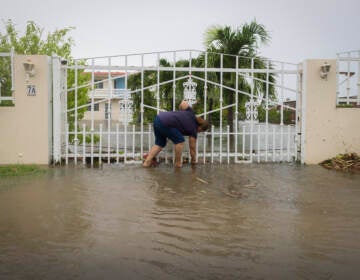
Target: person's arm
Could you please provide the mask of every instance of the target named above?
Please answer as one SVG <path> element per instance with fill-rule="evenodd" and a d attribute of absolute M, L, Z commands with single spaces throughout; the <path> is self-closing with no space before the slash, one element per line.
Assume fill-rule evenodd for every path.
<path fill-rule="evenodd" d="M 195 137 L 189 136 L 189 146 L 191 158 L 191 164 L 195 164 L 196 162 L 196 143 L 197 139 Z"/>

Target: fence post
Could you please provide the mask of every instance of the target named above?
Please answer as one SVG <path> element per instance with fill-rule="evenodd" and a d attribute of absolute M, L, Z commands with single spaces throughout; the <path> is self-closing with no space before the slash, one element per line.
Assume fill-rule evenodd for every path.
<path fill-rule="evenodd" d="M 61 68 L 60 58 L 56 56 L 52 56 L 52 68 L 53 90 L 53 97 L 52 95 L 53 103 L 53 116 L 52 120 L 53 124 L 53 152 L 52 159 L 54 164 L 60 163 L 61 159 L 61 101 L 61 71 L 60 66 Z"/>

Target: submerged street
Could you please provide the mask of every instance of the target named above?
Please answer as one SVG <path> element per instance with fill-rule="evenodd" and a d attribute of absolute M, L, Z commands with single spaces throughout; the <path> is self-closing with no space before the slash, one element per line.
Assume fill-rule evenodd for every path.
<path fill-rule="evenodd" d="M 156 168 L 145 169 L 138 166 L 104 165 L 100 170 L 73 166 L 48 169 L 46 173 L 30 176 L 0 178 L 0 279 L 358 279 L 360 252 L 360 175 L 343 173 L 327 170 L 319 166 L 301 166 L 293 164 L 274 164 L 198 165 L 195 169 L 189 166 L 176 170 L 171 166 L 162 164 Z"/>

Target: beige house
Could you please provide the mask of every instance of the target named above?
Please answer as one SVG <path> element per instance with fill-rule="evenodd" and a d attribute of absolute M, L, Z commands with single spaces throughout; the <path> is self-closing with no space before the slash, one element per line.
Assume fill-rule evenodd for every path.
<path fill-rule="evenodd" d="M 86 124 L 93 119 L 97 122 L 104 121 L 110 119 L 123 125 L 131 123 L 133 116 L 133 101 L 129 90 L 124 87 L 126 87 L 125 78 L 126 72 L 111 72 L 109 77 L 109 72 L 94 72 L 94 90 L 88 91 L 89 101 L 88 111 L 86 111 L 83 120 Z M 93 114 L 92 111 L 92 100 L 93 102 Z"/>

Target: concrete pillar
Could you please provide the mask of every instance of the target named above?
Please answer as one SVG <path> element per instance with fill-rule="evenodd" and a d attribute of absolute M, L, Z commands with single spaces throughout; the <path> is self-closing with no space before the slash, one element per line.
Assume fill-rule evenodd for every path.
<path fill-rule="evenodd" d="M 316 164 L 324 160 L 335 156 L 341 153 L 353 152 L 360 153 L 360 110 L 357 108 L 336 108 L 336 88 L 337 83 L 336 76 L 336 60 L 332 59 L 314 59 L 304 61 L 303 65 L 302 120 L 302 154 L 301 158 L 303 163 L 312 164 Z M 326 79 L 320 77 L 320 68 L 325 62 L 330 64 L 330 71 Z"/>
<path fill-rule="evenodd" d="M 21 163 L 28 164 L 32 163 L 37 164 L 47 164 L 50 162 L 52 146 L 52 111 L 51 106 L 52 86 L 50 57 L 42 55 L 16 55 L 14 59 L 14 87 L 15 107 L 0 107 L 0 129 L 1 133 L 0 148 L 0 164 L 6 164 Z M 33 64 L 34 68 L 32 75 L 27 75 L 25 69 L 24 63 Z"/>

